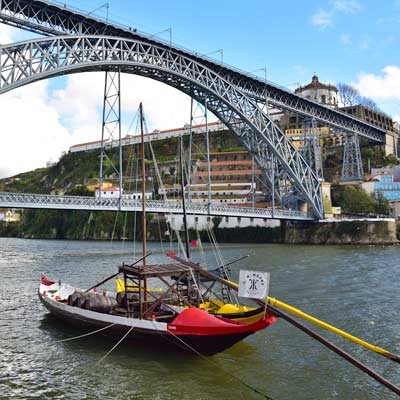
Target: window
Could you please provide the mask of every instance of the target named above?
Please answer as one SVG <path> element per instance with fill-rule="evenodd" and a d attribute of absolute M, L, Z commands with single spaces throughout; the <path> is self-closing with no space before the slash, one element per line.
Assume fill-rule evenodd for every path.
<path fill-rule="evenodd" d="M 325 104 L 326 104 L 326 95 L 321 95 L 321 102 Z"/>

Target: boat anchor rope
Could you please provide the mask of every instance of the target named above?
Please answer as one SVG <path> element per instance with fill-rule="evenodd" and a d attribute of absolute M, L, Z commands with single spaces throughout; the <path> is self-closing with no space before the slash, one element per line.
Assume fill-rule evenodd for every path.
<path fill-rule="evenodd" d="M 103 327 L 94 331 L 84 334 L 73 337 L 60 340 L 56 341 L 55 343 L 65 342 L 78 339 L 85 337 L 90 336 L 97 333 L 105 330 L 117 324 L 113 323 L 105 327 Z"/>
<path fill-rule="evenodd" d="M 202 354 L 194 348 L 187 343 L 181 338 L 176 335 L 171 331 L 168 332 L 173 336 L 173 337 L 179 341 L 188 349 L 206 361 L 215 366 L 223 372 L 228 375 L 234 380 L 238 382 L 252 391 L 265 399 L 269 400 L 273 400 L 273 399 L 258 389 L 245 382 L 233 374 L 231 372 L 227 371 L 216 362 Z M 155 324 L 152 321 L 153 325 Z"/>

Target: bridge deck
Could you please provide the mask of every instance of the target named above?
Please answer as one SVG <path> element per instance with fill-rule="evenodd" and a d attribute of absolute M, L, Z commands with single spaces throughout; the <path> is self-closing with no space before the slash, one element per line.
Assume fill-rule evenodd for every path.
<path fill-rule="evenodd" d="M 301 114 L 313 118 L 326 125 L 356 133 L 372 142 L 385 143 L 385 130 L 347 114 L 331 109 L 313 101 L 297 95 L 284 88 L 270 82 L 267 83 L 252 75 L 231 66 L 226 65 L 207 57 L 167 42 L 155 37 L 122 25 L 109 22 L 70 7 L 63 3 L 57 3 L 44 0 L 1 0 L 0 5 L 0 22 L 45 35 L 106 35 L 129 38 L 157 45 L 161 47 L 172 49 L 176 52 L 200 62 L 219 73 L 235 84 L 242 90 L 253 95 L 259 100 L 265 98 L 265 89 L 267 89 L 268 101 L 273 106 Z"/>
<path fill-rule="evenodd" d="M 66 196 L 16 193 L 0 192 L 0 208 L 43 209 L 76 210 L 101 211 L 141 211 L 142 207 L 141 200 L 122 199 L 116 198 L 101 198 L 77 196 Z M 263 208 L 239 207 L 235 206 L 213 205 L 209 209 L 207 205 L 202 205 L 190 204 L 186 206 L 187 214 L 196 215 L 224 216 L 231 217 L 264 218 L 270 219 L 311 221 L 315 219 L 309 214 L 297 211 L 279 209 Z M 151 213 L 179 214 L 183 214 L 182 205 L 181 201 L 146 200 L 146 210 Z"/>

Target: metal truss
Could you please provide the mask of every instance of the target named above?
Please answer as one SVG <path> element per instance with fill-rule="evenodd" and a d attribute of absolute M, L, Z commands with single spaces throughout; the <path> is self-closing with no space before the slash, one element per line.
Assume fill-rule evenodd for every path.
<path fill-rule="evenodd" d="M 234 86 L 244 91 L 251 97 L 257 101 L 264 102 L 267 94 L 268 105 L 316 119 L 318 123 L 352 132 L 373 142 L 385 143 L 385 131 L 380 128 L 342 112 L 328 108 L 318 103 L 294 94 L 286 89 L 270 83 L 232 67 L 216 62 L 211 59 L 185 49 L 177 47 L 139 32 L 132 28 L 110 23 L 65 6 L 57 5 L 44 0 L 0 0 L 0 22 L 45 35 L 105 35 L 129 38 L 135 40 L 140 40 L 145 43 L 156 45 L 162 48 L 172 50 L 177 54 L 190 58 L 193 62 L 203 64 L 210 70 L 215 72 Z"/>
<path fill-rule="evenodd" d="M 342 172 L 341 181 L 355 181 L 364 179 L 364 175 L 362 162 L 360 148 L 359 139 L 357 135 L 347 134 L 344 146 L 343 163 L 342 168 Z"/>
<path fill-rule="evenodd" d="M 315 119 L 304 119 L 302 129 L 302 137 L 300 151 L 305 159 L 309 163 L 310 167 L 314 169 L 315 173 L 319 178 L 322 182 L 324 179 L 322 161 L 322 154 L 319 135 L 317 128 Z"/>
<path fill-rule="evenodd" d="M 103 103 L 102 126 L 102 133 L 100 155 L 99 188 L 102 189 L 104 178 L 104 172 L 112 173 L 117 175 L 120 192 L 120 196 L 122 196 L 123 181 L 122 158 L 121 117 L 121 98 L 120 69 L 116 71 L 106 71 L 105 76 L 104 96 Z M 111 157 L 108 150 L 109 150 L 117 146 L 113 145 L 116 141 L 118 148 L 118 167 L 116 166 L 112 156 Z M 100 189 L 99 191 L 100 197 L 102 192 Z M 104 167 L 108 164 L 108 168 Z"/>
<path fill-rule="evenodd" d="M 21 86 L 43 79 L 68 73 L 101 70 L 113 70 L 145 76 L 165 83 L 187 94 L 203 104 L 206 100 L 209 109 L 237 135 L 244 146 L 255 155 L 255 160 L 266 180 L 271 180 L 268 164 L 272 154 L 279 169 L 280 177 L 289 184 L 287 188 L 300 200 L 309 204 L 316 218 L 321 218 L 323 214 L 320 183 L 318 178 L 286 136 L 270 119 L 251 98 L 222 78 L 215 72 L 189 58 L 176 53 L 171 50 L 138 41 L 109 37 L 68 36 L 61 37 L 38 39 L 0 47 L 0 94 Z M 275 188 L 283 200 L 284 192 L 279 193 L 280 188 Z"/>
<path fill-rule="evenodd" d="M 191 98 L 190 116 L 189 133 L 189 160 L 188 164 L 189 168 L 188 179 L 188 201 L 191 202 L 191 189 L 190 185 L 191 181 L 191 166 L 192 162 L 191 158 L 193 141 L 193 126 L 204 126 L 204 129 L 201 129 L 201 132 L 204 137 L 205 154 L 207 165 L 207 180 L 208 206 L 211 207 L 211 177 L 210 156 L 209 133 L 208 119 L 207 104 L 207 99 L 205 99 L 204 105 L 198 102 Z"/>
<path fill-rule="evenodd" d="M 90 197 L 28 194 L 0 192 L 0 208 L 46 209 L 73 210 L 102 211 L 142 211 L 142 200 L 135 200 L 123 198 L 121 202 L 119 198 L 108 198 L 104 197 L 100 198 Z M 202 205 L 191 204 L 186 207 L 186 213 L 192 215 L 203 215 L 235 217 L 269 219 L 275 218 L 289 220 L 309 221 L 313 220 L 313 215 L 298 211 L 277 209 L 273 210 L 269 208 L 254 208 L 232 206 L 214 205 L 210 207 Z M 182 202 L 174 200 L 169 201 L 161 200 L 146 200 L 146 208 L 147 212 L 173 214 L 183 214 Z"/>

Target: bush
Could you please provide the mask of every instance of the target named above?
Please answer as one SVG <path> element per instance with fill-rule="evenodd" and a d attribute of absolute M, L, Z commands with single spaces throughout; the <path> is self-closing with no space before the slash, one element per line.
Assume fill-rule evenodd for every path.
<path fill-rule="evenodd" d="M 369 194 L 360 186 L 347 185 L 341 192 L 334 195 L 333 198 L 336 203 L 341 206 L 344 213 L 357 214 L 372 214 L 389 215 L 389 202 L 380 194 Z"/>

